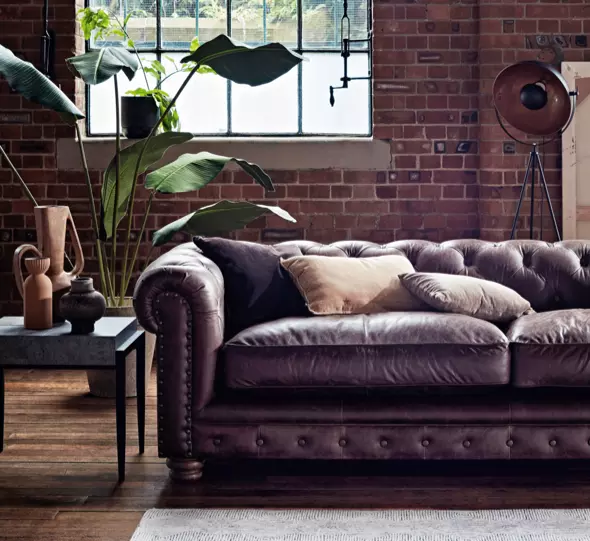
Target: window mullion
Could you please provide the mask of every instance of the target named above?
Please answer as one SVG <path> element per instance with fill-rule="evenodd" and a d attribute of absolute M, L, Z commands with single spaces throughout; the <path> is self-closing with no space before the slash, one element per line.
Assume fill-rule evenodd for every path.
<path fill-rule="evenodd" d="M 162 16 L 161 12 L 162 8 L 162 0 L 156 0 L 156 44 L 155 42 L 156 47 L 156 51 L 159 52 L 162 50 L 162 33 L 161 26 Z"/>
<path fill-rule="evenodd" d="M 298 133 L 300 136 L 303 132 L 303 66 L 301 62 L 297 67 L 298 71 Z M 303 50 L 303 0 L 297 0 L 297 48 L 299 53 L 301 54 Z"/>
<path fill-rule="evenodd" d="M 228 79 L 226 83 L 227 87 L 227 134 L 231 135 L 232 133 L 232 82 Z M 226 0 L 226 13 L 227 35 L 232 38 L 232 0 Z"/>

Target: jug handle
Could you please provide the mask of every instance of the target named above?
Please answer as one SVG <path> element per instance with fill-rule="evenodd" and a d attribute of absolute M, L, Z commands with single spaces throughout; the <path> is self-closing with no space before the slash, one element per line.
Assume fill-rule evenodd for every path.
<path fill-rule="evenodd" d="M 25 254 L 29 252 L 34 252 L 36 256 L 42 258 L 43 256 L 41 252 L 33 245 L 29 244 L 25 244 L 20 246 L 15 250 L 13 258 L 13 273 L 15 277 L 16 281 L 17 288 L 21 296 L 24 297 L 24 279 L 22 271 L 22 260 Z"/>
<path fill-rule="evenodd" d="M 66 219 L 66 225 L 71 237 L 73 244 L 75 256 L 75 262 L 74 269 L 67 274 L 71 279 L 76 277 L 80 275 L 84 267 L 84 258 L 81 245 L 77 231 L 74 224 L 72 216 L 70 211 L 68 209 L 68 215 Z"/>

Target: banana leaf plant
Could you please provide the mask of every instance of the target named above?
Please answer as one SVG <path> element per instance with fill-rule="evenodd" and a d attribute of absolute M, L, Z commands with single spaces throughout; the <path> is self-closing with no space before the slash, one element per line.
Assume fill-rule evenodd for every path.
<path fill-rule="evenodd" d="M 271 82 L 286 73 L 302 61 L 302 57 L 275 42 L 252 49 L 221 35 L 190 52 L 181 62 L 191 67 L 185 79 L 147 138 L 121 148 L 119 124 L 120 120 L 117 91 L 116 122 L 116 152 L 104 174 L 101 192 L 100 221 L 94 230 L 102 249 L 110 243 L 110 266 L 104 250 L 105 265 L 101 267 L 101 281 L 110 306 L 123 305 L 136 264 L 154 198 L 160 193 L 182 193 L 198 190 L 216 179 L 227 164 L 232 163 L 244 170 L 256 182 L 267 190 L 274 191 L 271 179 L 259 166 L 237 158 L 214 155 L 210 153 L 184 154 L 171 163 L 157 169 L 153 168 L 171 147 L 183 144 L 192 139 L 192 133 L 166 132 L 158 134 L 158 129 L 194 75 L 206 67 L 232 82 L 257 86 Z M 153 235 L 152 249 L 170 241 L 178 231 L 195 234 L 225 233 L 241 227 L 258 217 L 270 212 L 288 221 L 296 221 L 285 211 L 277 207 L 244 202 L 222 201 L 200 209 L 167 225 Z M 98 84 L 116 76 L 121 70 L 131 79 L 138 67 L 118 48 L 100 56 L 93 52 L 66 60 L 73 73 L 87 84 Z M 148 172 L 143 186 L 150 192 L 139 230 L 134 241 L 132 229 L 137 186 L 141 175 Z M 123 254 L 117 249 L 118 227 L 124 221 Z M 151 259 L 151 250 L 146 263 Z"/>

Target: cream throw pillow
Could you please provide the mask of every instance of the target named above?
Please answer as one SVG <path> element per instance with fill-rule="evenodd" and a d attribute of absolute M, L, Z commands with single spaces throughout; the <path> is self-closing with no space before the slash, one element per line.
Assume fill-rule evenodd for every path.
<path fill-rule="evenodd" d="M 439 311 L 468 315 L 473 317 L 492 322 L 509 322 L 523 315 L 531 309 L 530 303 L 515 291 L 505 286 L 495 282 L 462 275 L 456 275 L 437 273 L 412 273 L 401 276 L 401 282 L 406 289 L 419 299 Z"/>
<path fill-rule="evenodd" d="M 410 294 L 401 284 L 397 275 L 414 272 L 414 268 L 408 259 L 400 255 L 390 255 L 362 258 L 353 258 L 310 255 L 298 256 L 281 260 L 281 264 L 291 275 L 295 283 L 305 299 L 309 310 L 316 315 L 351 314 L 365 314 L 394 311 L 406 311 L 429 310 L 429 307 Z"/>

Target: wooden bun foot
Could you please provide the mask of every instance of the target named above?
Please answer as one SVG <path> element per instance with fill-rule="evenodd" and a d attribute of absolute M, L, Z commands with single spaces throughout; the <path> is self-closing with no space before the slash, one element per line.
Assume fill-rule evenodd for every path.
<path fill-rule="evenodd" d="M 184 459 L 168 458 L 166 462 L 167 465 L 170 470 L 170 478 L 176 481 L 198 481 L 202 476 L 203 463 L 193 459 Z"/>

